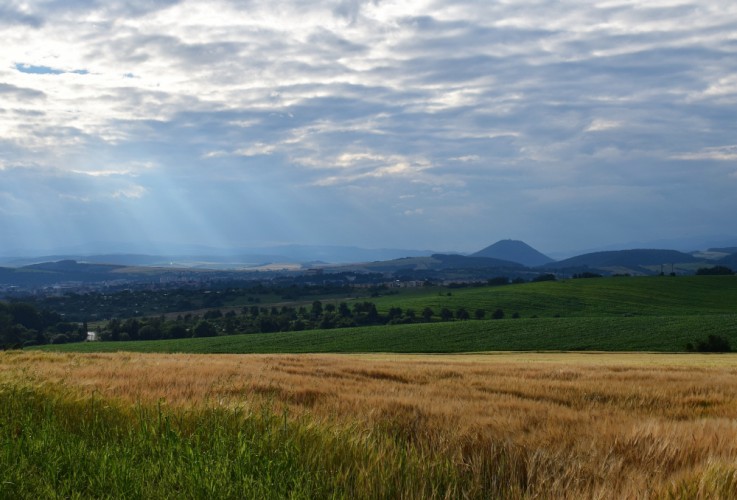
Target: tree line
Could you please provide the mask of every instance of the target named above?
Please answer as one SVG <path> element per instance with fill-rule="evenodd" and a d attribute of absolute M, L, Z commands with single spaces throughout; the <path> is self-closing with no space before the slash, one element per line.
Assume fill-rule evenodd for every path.
<path fill-rule="evenodd" d="M 0 302 L 0 348 L 5 349 L 52 343 L 61 343 L 87 340 L 87 323 L 66 322 L 60 314 L 46 310 L 40 310 L 30 304 L 17 302 L 11 303 Z"/>
<path fill-rule="evenodd" d="M 469 311 L 461 306 L 454 310 L 444 307 L 436 311 L 427 306 L 418 312 L 410 308 L 392 307 L 384 314 L 379 313 L 374 303 L 365 301 L 353 303 L 350 307 L 345 301 L 336 305 L 315 300 L 310 306 L 290 307 L 267 307 L 255 305 L 243 307 L 240 311 L 230 310 L 224 313 L 221 309 L 210 310 L 201 315 L 190 314 L 179 315 L 171 320 L 163 316 L 144 318 L 114 319 L 106 323 L 97 333 L 100 340 L 109 341 L 169 339 L 255 333 L 265 333 L 387 325 L 478 319 L 487 319 L 487 310 L 479 309 Z M 488 315 L 491 319 L 502 319 L 506 315 L 500 308 Z"/>

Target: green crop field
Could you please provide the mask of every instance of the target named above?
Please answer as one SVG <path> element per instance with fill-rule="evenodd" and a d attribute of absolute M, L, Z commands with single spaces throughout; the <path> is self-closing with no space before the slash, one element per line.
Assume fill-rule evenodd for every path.
<path fill-rule="evenodd" d="M 443 306 L 455 310 L 462 306 L 472 313 L 476 309 L 483 309 L 490 312 L 500 307 L 507 315 L 516 312 L 523 316 L 598 316 L 653 315 L 662 316 L 737 313 L 737 276 L 666 277 L 629 277 L 580 279 L 533 283 L 493 287 L 442 289 L 433 288 L 403 289 L 396 293 L 373 299 L 380 311 L 385 311 L 392 307 L 412 308 L 419 313 L 425 307 L 430 307 L 437 313 Z"/>
<path fill-rule="evenodd" d="M 646 317 L 533 318 L 436 323 L 242 335 L 157 341 L 80 343 L 44 346 L 37 349 L 72 352 L 105 352 L 124 351 L 147 352 L 235 353 L 359 352 L 446 353 L 504 350 L 574 350 L 683 352 L 687 343 L 705 339 L 710 333 L 728 338 L 732 345 L 737 345 L 737 314 L 728 315 Z"/>
<path fill-rule="evenodd" d="M 425 307 L 432 307 L 436 315 L 444 306 L 454 311 L 462 307 L 472 314 L 478 309 L 484 309 L 488 315 L 498 308 L 505 310 L 505 319 L 459 321 L 292 332 L 268 333 L 140 342 L 105 342 L 42 346 L 43 350 L 89 352 L 112 351 L 219 353 L 360 352 L 444 353 L 505 350 L 577 350 L 677 352 L 685 350 L 688 343 L 696 344 L 711 335 L 719 335 L 737 347 L 737 276 L 700 276 L 696 277 L 612 278 L 568 280 L 493 287 L 458 288 L 451 290 L 434 288 L 408 289 L 373 299 L 380 310 L 385 311 L 392 307 L 412 308 L 419 313 Z M 513 312 L 520 315 L 520 319 L 511 319 Z"/>

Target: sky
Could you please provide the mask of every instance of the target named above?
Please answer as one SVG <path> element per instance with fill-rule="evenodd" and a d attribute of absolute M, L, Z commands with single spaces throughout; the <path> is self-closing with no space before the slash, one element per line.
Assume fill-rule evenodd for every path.
<path fill-rule="evenodd" d="M 151 251 L 196 244 L 220 248 L 255 247 L 284 244 L 353 245 L 368 248 L 400 248 L 471 252 L 504 238 L 520 239 L 547 253 L 636 242 L 737 240 L 737 3 L 721 0 L 508 0 L 504 1 L 356 0 L 311 1 L 209 0 L 3 0 L 0 13 L 0 254 L 69 248 L 116 251 L 137 245 Z"/>

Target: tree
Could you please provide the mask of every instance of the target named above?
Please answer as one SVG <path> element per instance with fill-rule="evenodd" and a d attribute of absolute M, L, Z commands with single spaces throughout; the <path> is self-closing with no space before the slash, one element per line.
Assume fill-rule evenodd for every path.
<path fill-rule="evenodd" d="M 152 340 L 160 338 L 161 332 L 156 328 L 150 324 L 148 324 L 140 328 L 139 333 L 139 338 L 142 340 Z"/>
<path fill-rule="evenodd" d="M 174 339 L 184 338 L 189 336 L 189 332 L 185 326 L 181 324 L 175 323 L 168 327 L 168 337 Z"/>
<path fill-rule="evenodd" d="M 279 325 L 277 321 L 274 317 L 268 316 L 261 316 L 258 321 L 258 327 L 260 332 L 265 333 L 271 333 L 279 331 Z"/>
<path fill-rule="evenodd" d="M 330 314 L 325 314 L 322 318 L 318 326 L 318 328 L 323 329 L 331 329 L 335 327 L 334 316 Z"/>
<path fill-rule="evenodd" d="M 50 343 L 53 344 L 64 344 L 68 342 L 69 341 L 69 337 L 65 334 L 55 334 L 51 339 Z"/>
<path fill-rule="evenodd" d="M 707 352 L 731 352 L 731 346 L 729 341 L 727 338 L 717 335 L 710 334 L 706 341 L 698 341 L 695 348 L 692 343 L 688 343 L 686 347 L 688 351 Z"/>
<path fill-rule="evenodd" d="M 448 321 L 452 319 L 453 318 L 453 314 L 451 310 L 446 307 L 443 307 L 440 312 L 440 316 L 443 321 Z"/>
<path fill-rule="evenodd" d="M 485 318 L 486 312 L 484 309 L 476 309 L 475 314 L 475 318 L 478 320 L 482 320 Z"/>
<path fill-rule="evenodd" d="M 401 308 L 399 307 L 391 307 L 388 313 L 388 318 L 390 321 L 394 319 L 397 319 L 401 317 L 403 312 Z"/>
<path fill-rule="evenodd" d="M 371 302 L 356 302 L 353 306 L 353 313 L 357 324 L 376 324 L 380 319 L 375 305 Z"/>
<path fill-rule="evenodd" d="M 113 341 L 117 341 L 121 340 L 122 328 L 120 319 L 114 318 L 108 322 L 106 330 L 109 332 L 109 338 Z M 104 341 L 106 334 L 107 333 L 103 332 L 101 337 Z"/>
<path fill-rule="evenodd" d="M 44 326 L 41 315 L 39 313 L 32 305 L 24 303 L 11 303 L 8 307 L 10 313 L 14 324 L 19 324 L 28 329 L 42 330 Z"/>
<path fill-rule="evenodd" d="M 215 310 L 210 310 L 205 312 L 203 316 L 204 319 L 208 320 L 221 318 L 223 315 L 221 310 L 219 309 L 213 309 Z"/>
<path fill-rule="evenodd" d="M 235 333 L 236 332 L 237 324 L 237 320 L 233 317 L 226 317 L 223 322 L 223 327 L 224 331 L 227 335 L 231 335 Z"/>
<path fill-rule="evenodd" d="M 139 336 L 139 331 L 141 327 L 140 323 L 137 319 L 133 318 L 134 319 L 128 319 L 121 325 L 121 329 L 122 333 L 126 333 L 130 340 L 138 340 Z"/>
<path fill-rule="evenodd" d="M 503 310 L 501 308 L 497 308 L 492 314 L 492 319 L 498 320 L 499 319 L 503 319 L 505 315 Z"/>
<path fill-rule="evenodd" d="M 12 343 L 11 340 L 11 331 L 13 324 L 12 317 L 5 306 L 1 301 L 0 303 L 0 343 L 4 346 Z"/>
<path fill-rule="evenodd" d="M 194 333 L 194 337 L 212 337 L 217 335 L 217 330 L 211 322 L 207 320 L 200 320 L 195 326 L 193 331 Z"/>
<path fill-rule="evenodd" d="M 368 303 L 367 313 L 367 317 L 370 322 L 377 322 L 379 319 L 379 315 L 376 307 L 374 303 Z"/>
<path fill-rule="evenodd" d="M 351 312 L 348 306 L 345 302 L 341 302 L 338 308 L 338 312 L 340 316 L 345 318 L 351 316 Z"/>
<path fill-rule="evenodd" d="M 468 312 L 465 308 L 462 307 L 457 309 L 456 314 L 456 318 L 460 320 L 466 320 L 470 319 L 470 316 Z"/>
<path fill-rule="evenodd" d="M 434 311 L 429 307 L 425 307 L 422 312 L 422 316 L 423 320 L 427 322 L 431 321 L 431 320 L 434 315 Z"/>
<path fill-rule="evenodd" d="M 312 318 L 319 318 L 323 313 L 323 307 L 321 302 L 317 300 L 312 303 L 311 314 Z"/>

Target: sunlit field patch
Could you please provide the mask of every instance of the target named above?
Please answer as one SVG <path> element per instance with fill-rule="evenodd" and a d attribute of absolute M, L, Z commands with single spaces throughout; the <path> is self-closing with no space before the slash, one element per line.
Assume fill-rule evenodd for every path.
<path fill-rule="evenodd" d="M 166 417 L 183 428 L 174 431 L 181 439 L 194 433 L 188 418 L 203 419 L 209 410 L 238 439 L 238 425 L 231 416 L 236 412 L 255 438 L 264 421 L 283 428 L 284 442 L 267 444 L 295 455 L 281 455 L 287 463 L 299 463 L 291 486 L 280 493 L 374 496 L 388 493 L 412 497 L 443 496 L 579 497 L 674 496 L 728 497 L 737 494 L 737 366 L 734 355 L 507 353 L 460 355 L 267 355 L 61 354 L 20 352 L 0 355 L 0 379 L 6 391 L 23 389 L 64 403 L 73 400 L 88 408 L 90 399 L 119 410 L 117 421 L 141 421 L 132 408 L 147 408 L 155 422 L 162 407 Z M 299 482 L 319 480 L 326 456 L 340 478 L 318 492 Z M 213 484 L 213 494 L 224 487 L 239 469 L 223 470 L 221 483 Z M 391 478 L 391 492 L 380 486 L 383 476 Z M 348 485 L 358 480 L 363 486 L 358 492 Z M 177 462 L 183 474 L 192 464 Z M 258 488 L 273 488 L 273 483 L 259 483 Z M 224 447 L 222 461 L 231 460 Z M 167 476 L 167 485 L 178 482 Z M 49 414 L 63 410 L 46 408 Z M 47 481 L 65 479 L 63 474 Z"/>

